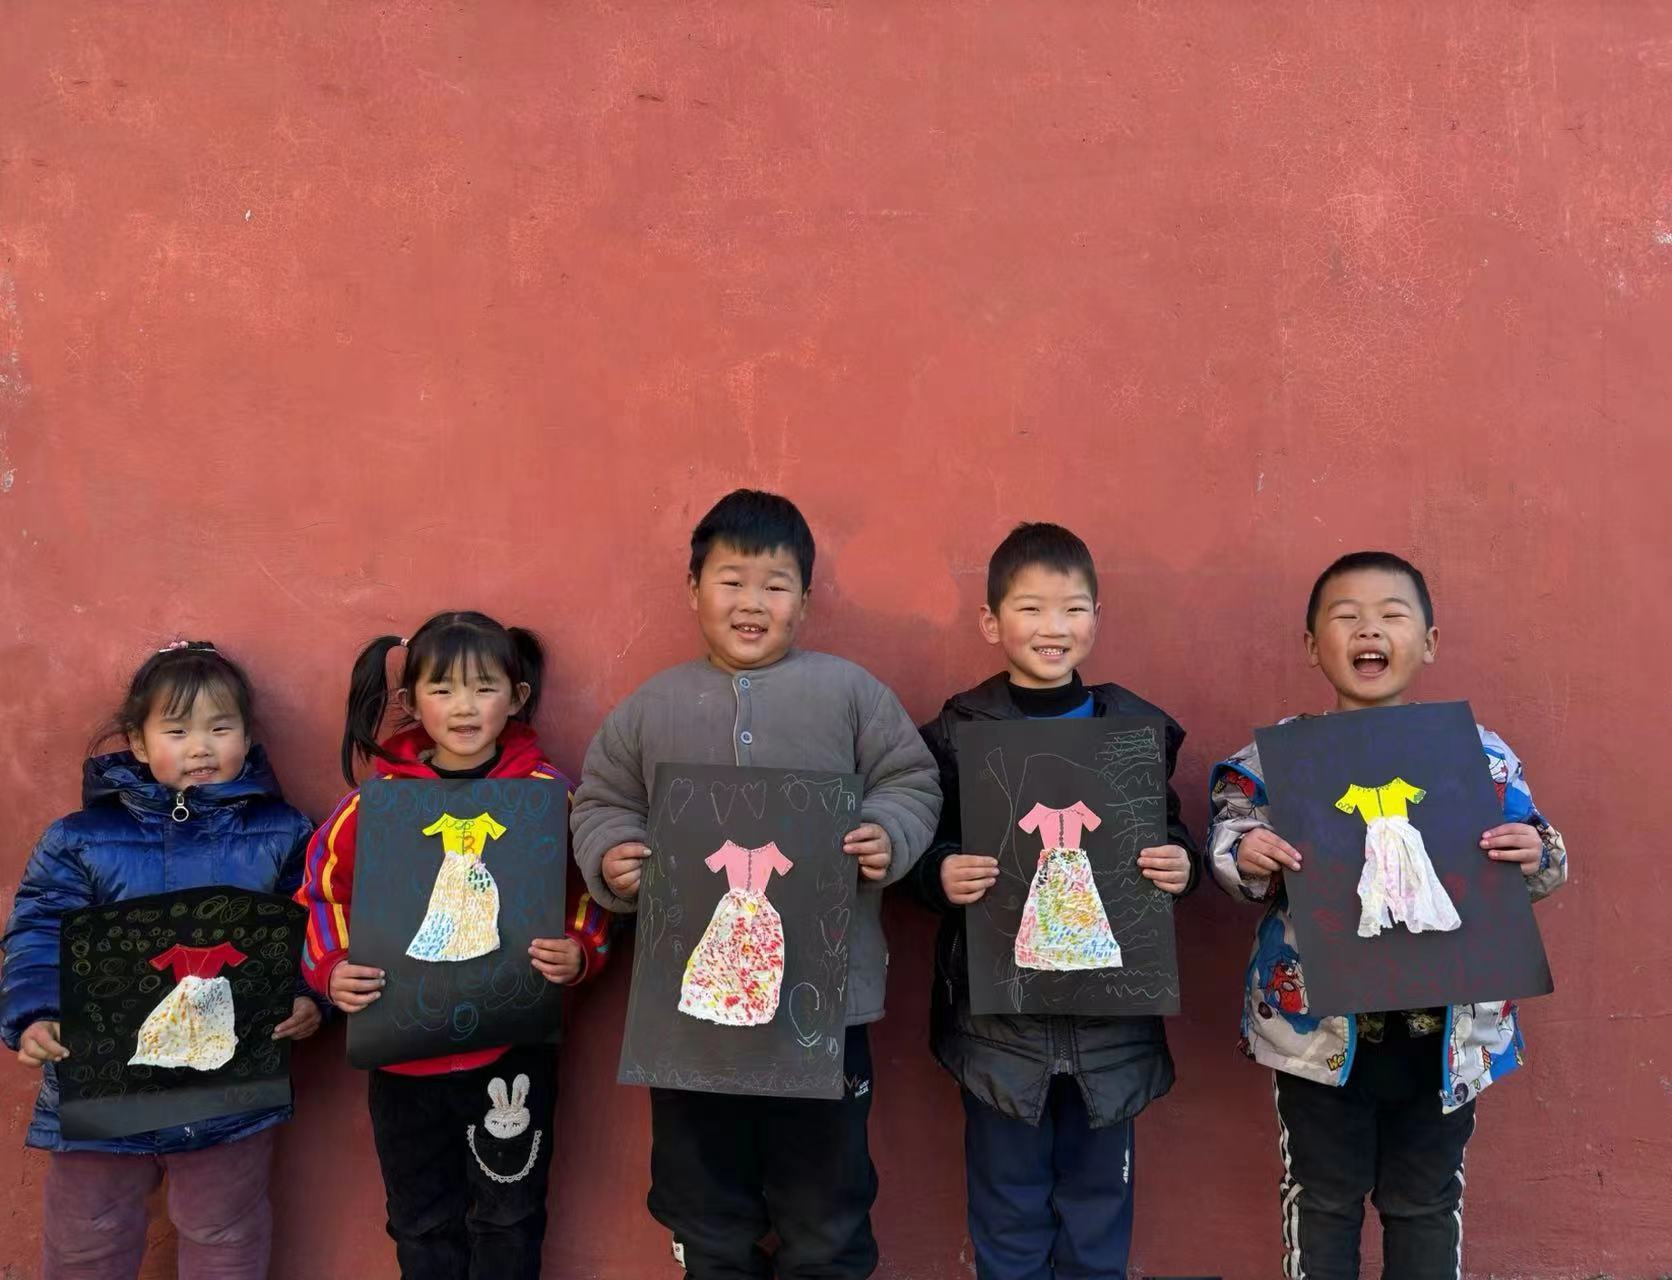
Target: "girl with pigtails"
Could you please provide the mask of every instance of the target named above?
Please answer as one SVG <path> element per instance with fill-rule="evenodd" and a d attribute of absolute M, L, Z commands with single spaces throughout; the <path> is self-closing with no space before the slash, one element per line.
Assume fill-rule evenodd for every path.
<path fill-rule="evenodd" d="M 546 1222 L 546 1196 L 556 1084 L 556 1045 L 495 1046 L 384 1067 L 370 1072 L 368 1099 L 375 1144 L 386 1189 L 388 1223 L 403 1277 L 420 1280 L 474 1276 L 536 1277 Z M 541 778 L 568 789 L 570 784 L 546 759 L 530 722 L 540 694 L 545 657 L 535 634 L 470 611 L 432 616 L 409 640 L 384 635 L 364 647 L 353 667 L 341 759 L 345 780 L 354 787 L 358 762 L 385 779 Z M 342 800 L 310 842 L 299 900 L 310 912 L 302 967 L 310 984 L 350 1017 L 379 999 L 386 975 L 349 959 L 359 791 L 357 787 Z M 481 859 L 481 845 L 493 832 L 442 832 L 447 851 L 424 919 L 407 953 L 442 963 L 496 949 L 498 888 Z M 571 927 L 563 938 L 533 940 L 529 963 L 550 982 L 571 985 L 597 975 L 607 957 L 609 916 L 576 888 Z M 526 1155 L 520 1166 L 484 1158 L 487 1143 L 514 1140 Z M 394 650 L 404 650 L 404 663 L 392 689 L 386 675 Z M 379 735 L 391 710 L 405 726 L 387 738 Z"/>

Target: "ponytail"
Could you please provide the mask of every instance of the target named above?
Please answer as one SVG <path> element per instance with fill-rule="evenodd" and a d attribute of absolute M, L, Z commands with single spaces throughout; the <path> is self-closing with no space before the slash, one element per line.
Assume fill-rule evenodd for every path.
<path fill-rule="evenodd" d="M 352 671 L 341 751 L 341 771 L 350 786 L 357 785 L 354 772 L 356 761 L 397 760 L 378 739 L 389 708 L 388 655 L 393 648 L 406 647 L 405 667 L 396 686 L 415 696 L 417 682 L 431 672 L 449 673 L 456 663 L 489 664 L 502 670 L 513 686 L 527 683 L 530 694 L 514 718 L 531 723 L 541 695 L 545 663 L 544 650 L 535 632 L 519 627 L 506 628 L 491 618 L 475 611 L 455 611 L 434 615 L 407 640 L 389 634 L 375 639 L 359 654 Z"/>
<path fill-rule="evenodd" d="M 390 651 L 403 645 L 400 636 L 384 635 L 374 640 L 360 652 L 352 669 L 341 748 L 341 766 L 344 778 L 351 787 L 356 785 L 355 770 L 356 760 L 393 759 L 377 739 L 388 708 L 387 660 Z"/>
<path fill-rule="evenodd" d="M 545 662 L 544 650 L 536 633 L 525 628 L 512 626 L 506 629 L 512 641 L 521 673 L 512 673 L 514 681 L 528 684 L 530 694 L 514 718 L 531 724 L 541 696 Z"/>

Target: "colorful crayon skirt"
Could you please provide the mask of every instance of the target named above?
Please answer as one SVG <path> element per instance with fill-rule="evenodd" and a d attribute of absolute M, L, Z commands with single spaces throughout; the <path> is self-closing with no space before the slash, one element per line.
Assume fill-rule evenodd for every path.
<path fill-rule="evenodd" d="M 1113 936 L 1085 850 L 1058 847 L 1042 851 L 1024 908 L 1014 947 L 1014 961 L 1020 968 L 1060 971 L 1085 970 L 1121 967 L 1121 951 Z"/>
<path fill-rule="evenodd" d="M 128 1064 L 176 1068 L 185 1067 L 206 1071 L 223 1066 L 235 1055 L 236 1043 L 232 989 L 226 977 L 185 976 L 147 1016 L 138 1033 L 136 1050 Z"/>
<path fill-rule="evenodd" d="M 432 890 L 426 915 L 405 953 L 416 959 L 446 962 L 467 960 L 493 952 L 501 945 L 497 925 L 499 894 L 494 878 L 478 856 L 446 852 Z"/>
<path fill-rule="evenodd" d="M 784 935 L 780 915 L 763 893 L 733 888 L 720 899 L 700 941 L 687 960 L 682 981 L 679 1011 L 701 1019 L 729 1026 L 755 1026 L 771 1022 L 776 1014 L 784 968 Z"/>

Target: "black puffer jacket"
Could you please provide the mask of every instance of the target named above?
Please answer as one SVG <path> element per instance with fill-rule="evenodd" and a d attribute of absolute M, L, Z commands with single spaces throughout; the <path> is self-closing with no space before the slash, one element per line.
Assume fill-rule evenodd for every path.
<path fill-rule="evenodd" d="M 1078 1081 L 1094 1128 L 1130 1118 L 1170 1089 L 1175 1077 L 1161 1016 L 974 1015 L 970 1009 L 963 909 L 950 905 L 942 889 L 939 870 L 946 857 L 961 851 L 959 772 L 954 747 L 955 726 L 969 720 L 1024 719 L 1009 693 L 1007 676 L 1000 674 L 948 700 L 938 718 L 920 729 L 939 766 L 944 803 L 935 840 L 913 871 L 912 884 L 921 901 L 943 914 L 937 942 L 935 986 L 931 996 L 931 1048 L 942 1065 L 979 1100 L 1005 1114 L 1037 1125 L 1054 1074 L 1069 1073 Z M 1090 686 L 1095 716 L 1158 716 L 1164 719 L 1167 775 L 1173 773 L 1185 732 L 1167 713 L 1116 684 Z M 1168 839 L 1191 853 L 1190 893 L 1200 878 L 1197 850 L 1181 819 L 1179 801 L 1170 784 L 1167 790 Z"/>

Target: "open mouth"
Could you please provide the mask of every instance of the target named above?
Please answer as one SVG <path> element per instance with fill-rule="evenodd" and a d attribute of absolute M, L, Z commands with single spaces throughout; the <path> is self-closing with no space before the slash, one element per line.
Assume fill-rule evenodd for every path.
<path fill-rule="evenodd" d="M 1044 660 L 1050 662 L 1059 661 L 1066 657 L 1067 651 L 1066 647 L 1060 646 L 1036 646 L 1034 650 L 1035 654 Z"/>
<path fill-rule="evenodd" d="M 215 766 L 201 766 L 187 771 L 182 775 L 185 780 L 199 784 L 214 781 L 219 769 Z"/>
<path fill-rule="evenodd" d="M 757 640 L 766 636 L 767 628 L 759 624 L 739 623 L 733 625 L 732 630 L 744 640 Z"/>
<path fill-rule="evenodd" d="M 1385 674 L 1389 665 L 1389 657 L 1384 651 L 1373 649 L 1366 649 L 1355 652 L 1352 656 L 1352 663 L 1355 673 L 1363 678 L 1374 678 Z"/>
<path fill-rule="evenodd" d="M 472 726 L 455 726 L 450 731 L 452 736 L 465 739 L 472 739 L 481 733 L 480 726 L 470 725 Z"/>

